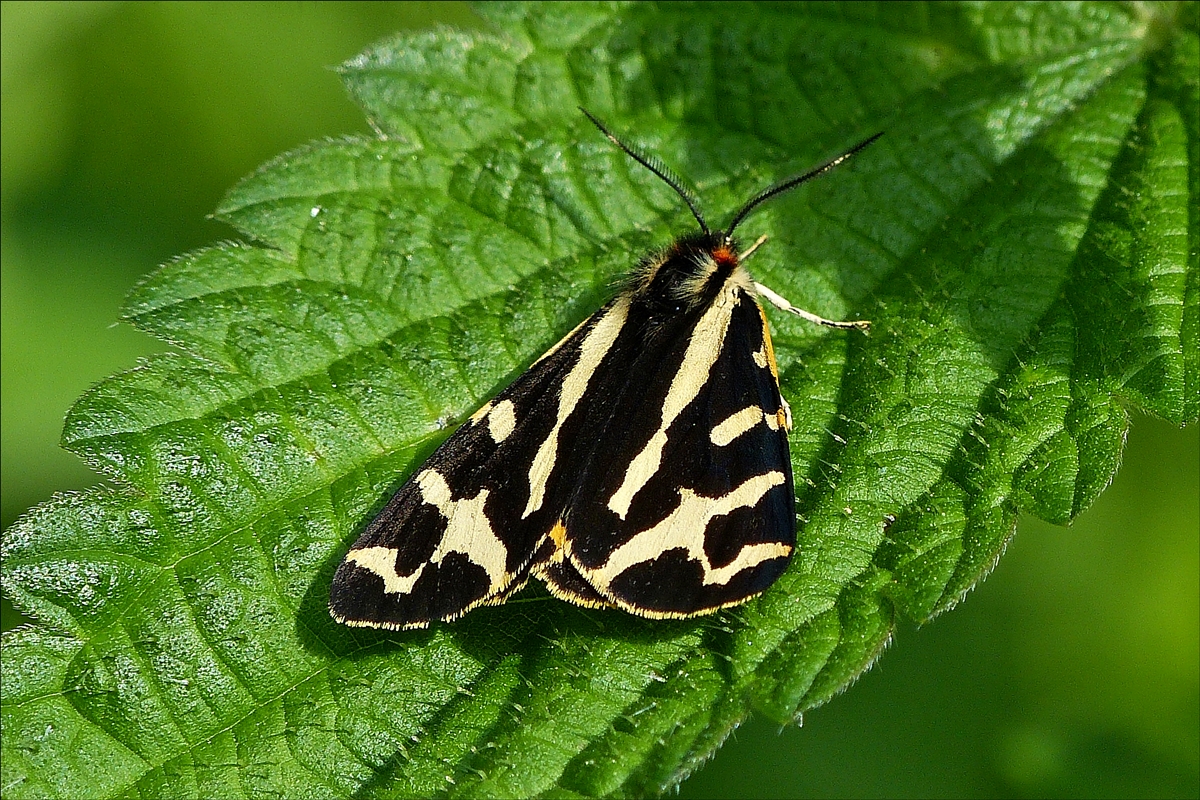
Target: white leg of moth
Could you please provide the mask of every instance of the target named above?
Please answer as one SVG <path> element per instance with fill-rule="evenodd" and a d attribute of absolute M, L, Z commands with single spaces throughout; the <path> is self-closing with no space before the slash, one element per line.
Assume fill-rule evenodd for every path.
<path fill-rule="evenodd" d="M 738 256 L 739 261 L 743 261 L 753 254 L 762 244 L 766 242 L 768 238 L 768 234 L 763 234 L 746 250 Z"/>
<path fill-rule="evenodd" d="M 866 320 L 840 321 L 829 320 L 794 306 L 787 300 L 763 284 L 755 282 L 754 286 L 758 293 L 773 305 L 782 310 L 796 315 L 816 324 L 839 329 L 854 329 L 866 331 L 870 328 L 870 321 Z"/>
<path fill-rule="evenodd" d="M 816 324 L 841 329 L 857 329 L 865 332 L 869 330 L 870 324 L 869 320 L 839 321 L 829 320 L 793 306 L 790 302 L 763 284 L 756 282 L 754 284 L 757 291 L 773 305 L 782 310 L 796 315 Z M 763 234 L 746 250 L 738 256 L 739 261 L 743 261 L 751 255 L 763 244 L 767 241 L 769 235 Z"/>
<path fill-rule="evenodd" d="M 759 294 L 765 298 L 773 305 L 782 310 L 796 315 L 816 324 L 841 329 L 855 329 L 868 331 L 871 323 L 867 320 L 841 321 L 829 320 L 794 306 L 787 300 L 763 284 L 755 282 L 754 285 Z M 767 234 L 763 234 L 745 251 L 739 255 L 738 260 L 743 261 L 755 252 L 768 238 Z"/>

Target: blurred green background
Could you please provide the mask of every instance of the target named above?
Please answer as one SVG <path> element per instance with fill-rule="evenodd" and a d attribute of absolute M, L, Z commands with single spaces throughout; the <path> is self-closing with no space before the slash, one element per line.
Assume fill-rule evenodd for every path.
<path fill-rule="evenodd" d="M 396 30 L 442 23 L 475 25 L 470 9 L 455 3 L 52 4 L 4 2 L 2 8 L 2 260 L 2 453 L 2 525 L 55 492 L 83 488 L 100 479 L 57 445 L 63 415 L 87 387 L 163 346 L 114 320 L 125 292 L 157 263 L 234 233 L 205 217 L 234 183 L 267 159 L 314 138 L 369 130 L 330 68 Z M 1122 469 L 1110 491 L 1069 530 L 1026 519 L 996 573 L 959 608 L 919 631 L 905 623 L 882 661 L 844 696 L 807 715 L 804 728 L 782 731 L 756 720 L 740 729 L 712 763 L 682 787 L 683 797 L 894 796 L 1200 796 L 1200 437 L 1154 420 L 1137 418 Z M 5 599 L 3 629 L 22 620 Z"/>

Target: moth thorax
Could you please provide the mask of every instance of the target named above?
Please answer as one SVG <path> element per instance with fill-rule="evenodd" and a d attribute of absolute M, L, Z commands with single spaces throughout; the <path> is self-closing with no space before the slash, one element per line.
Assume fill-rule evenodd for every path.
<path fill-rule="evenodd" d="M 736 253 L 736 245 L 719 234 L 699 234 L 679 239 L 645 266 L 646 271 L 637 292 L 641 300 L 660 313 L 676 313 L 691 310 L 705 305 L 715 297 L 730 278 L 741 270 Z"/>

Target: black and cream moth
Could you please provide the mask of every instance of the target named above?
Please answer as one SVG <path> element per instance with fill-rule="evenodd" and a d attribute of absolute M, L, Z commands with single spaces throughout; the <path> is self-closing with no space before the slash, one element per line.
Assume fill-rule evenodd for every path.
<path fill-rule="evenodd" d="M 866 322 L 835 323 L 799 310 L 751 278 L 743 266 L 732 230 L 755 206 L 844 162 L 877 138 L 879 133 L 823 165 L 760 192 L 739 210 L 725 231 L 710 231 L 690 194 L 661 164 L 622 142 L 591 114 L 583 111 L 610 140 L 673 187 L 690 207 L 702 230 L 642 259 L 615 297 L 571 332 L 469 419 L 432 454 L 365 529 L 335 573 L 330 593 L 331 615 L 347 625 L 408 630 L 458 618 L 475 607 L 503 603 L 535 576 L 557 597 L 586 607 L 615 607 L 646 618 L 682 618 L 709 613 L 757 597 L 781 575 L 797 541 L 793 480 L 787 440 L 791 414 L 781 392 L 768 324 L 758 298 L 822 324 L 866 329 Z"/>

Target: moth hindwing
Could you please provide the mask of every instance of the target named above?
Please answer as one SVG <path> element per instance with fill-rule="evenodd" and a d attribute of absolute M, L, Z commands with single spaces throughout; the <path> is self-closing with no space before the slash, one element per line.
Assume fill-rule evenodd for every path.
<path fill-rule="evenodd" d="M 787 442 L 791 414 L 782 395 L 768 324 L 758 297 L 828 326 L 866 328 L 866 322 L 836 323 L 802 312 L 750 278 L 741 262 L 732 229 L 758 204 L 832 168 L 874 141 L 878 134 L 817 168 L 760 192 L 738 211 L 725 231 L 710 231 L 690 194 L 662 166 L 623 143 L 588 113 L 593 123 L 620 148 L 676 189 L 694 214 L 702 230 L 642 259 L 613 298 L 468 419 L 416 471 L 367 526 L 335 573 L 330 594 L 331 615 L 349 625 L 401 629 L 423 627 L 435 620 L 452 620 L 478 606 L 502 603 L 535 576 L 558 598 L 589 607 L 616 607 L 647 618 L 691 617 L 743 602 L 765 591 L 786 568 L 796 543 L 793 477 Z"/>

